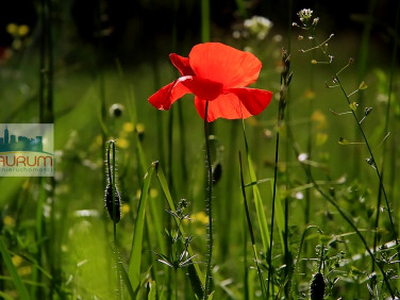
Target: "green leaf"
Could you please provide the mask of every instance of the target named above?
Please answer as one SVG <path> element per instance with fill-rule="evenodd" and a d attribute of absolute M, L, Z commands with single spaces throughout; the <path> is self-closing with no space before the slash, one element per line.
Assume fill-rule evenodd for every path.
<path fill-rule="evenodd" d="M 147 300 L 156 300 L 157 290 L 156 282 L 154 280 L 151 284 L 150 289 Z"/>
<path fill-rule="evenodd" d="M 358 107 L 358 103 L 357 102 L 353 102 L 348 106 L 350 107 L 352 111 L 356 111 Z"/>
<path fill-rule="evenodd" d="M 368 88 L 367 84 L 363 81 L 362 81 L 359 86 L 358 89 L 360 90 L 364 90 Z"/>

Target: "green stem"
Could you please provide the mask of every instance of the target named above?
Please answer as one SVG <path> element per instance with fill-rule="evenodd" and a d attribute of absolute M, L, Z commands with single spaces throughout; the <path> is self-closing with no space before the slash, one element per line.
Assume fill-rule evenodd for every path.
<path fill-rule="evenodd" d="M 213 229 L 212 206 L 212 172 L 211 155 L 209 139 L 209 122 L 207 121 L 208 117 L 208 108 L 210 102 L 206 101 L 204 124 L 205 141 L 206 159 L 206 196 L 205 203 L 206 209 L 208 216 L 208 242 L 207 249 L 208 247 L 207 260 L 207 267 L 205 281 L 205 288 L 204 299 L 206 299 L 210 293 L 211 283 L 211 269 L 213 245 Z"/>
<path fill-rule="evenodd" d="M 285 195 L 284 202 L 284 219 L 285 225 L 283 237 L 284 239 L 284 264 L 286 265 L 285 274 L 285 279 L 286 283 L 284 287 L 285 298 L 290 298 L 290 285 L 292 280 L 293 272 L 293 259 L 292 254 L 290 249 L 289 234 L 289 228 L 290 210 L 289 199 L 288 195 Z M 292 25 L 291 18 L 293 10 L 293 0 L 287 0 L 288 11 L 287 34 L 288 38 L 292 36 Z M 289 161 L 290 153 L 289 140 L 286 140 L 285 147 L 285 161 L 288 162 Z M 292 172 L 286 168 L 285 185 L 285 189 L 289 190 L 290 183 L 290 179 L 289 175 Z M 288 122 L 290 122 L 290 101 L 287 101 L 286 106 L 286 115 L 285 117 Z M 287 53 L 291 53 L 291 38 L 289 38 L 287 44 Z M 288 91 L 285 97 L 289 97 L 289 89 Z"/>
<path fill-rule="evenodd" d="M 175 298 L 176 300 L 180 299 L 178 297 L 178 270 L 176 267 L 174 270 L 174 277 L 175 293 Z"/>
<path fill-rule="evenodd" d="M 174 110 L 171 110 L 168 121 L 167 145 L 168 149 L 167 160 L 167 170 L 166 170 L 168 178 L 168 185 L 170 188 L 172 193 L 176 194 L 175 193 L 173 178 L 172 174 L 173 174 L 172 168 L 173 164 L 173 154 L 172 156 L 173 148 L 173 132 L 174 114 Z M 172 291 L 173 277 L 172 270 L 168 267 L 168 273 L 167 280 L 168 284 L 167 291 L 167 300 L 172 299 L 172 295 L 173 289 Z M 167 218 L 166 223 L 167 232 L 171 232 L 172 228 L 171 218 Z M 172 247 L 171 243 L 167 243 L 167 255 L 170 256 L 172 252 Z"/>
<path fill-rule="evenodd" d="M 276 138 L 275 151 L 274 172 L 273 193 L 272 198 L 271 219 L 270 240 L 268 258 L 268 268 L 267 299 L 269 296 L 272 271 L 272 257 L 273 235 L 274 230 L 275 212 L 276 195 L 277 185 L 277 173 L 278 169 L 279 153 L 279 144 L 280 136 L 279 132 L 280 124 L 281 119 L 278 116 L 278 128 Z"/>

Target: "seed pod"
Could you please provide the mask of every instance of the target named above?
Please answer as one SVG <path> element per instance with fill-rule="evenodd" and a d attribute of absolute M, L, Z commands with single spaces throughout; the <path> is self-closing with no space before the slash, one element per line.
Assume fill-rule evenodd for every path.
<path fill-rule="evenodd" d="M 322 274 L 318 272 L 318 273 L 315 274 L 311 283 L 310 290 L 310 296 L 311 300 L 319 300 L 323 299 L 324 295 L 325 288 L 325 284 L 324 279 Z"/>
<path fill-rule="evenodd" d="M 106 187 L 105 192 L 105 205 L 108 212 L 112 220 L 117 224 L 120 220 L 120 215 L 121 217 L 120 208 L 121 204 L 120 197 L 118 190 L 114 186 L 114 192 L 115 210 L 115 214 L 113 211 L 114 209 L 112 191 L 112 187 L 109 183 Z"/>

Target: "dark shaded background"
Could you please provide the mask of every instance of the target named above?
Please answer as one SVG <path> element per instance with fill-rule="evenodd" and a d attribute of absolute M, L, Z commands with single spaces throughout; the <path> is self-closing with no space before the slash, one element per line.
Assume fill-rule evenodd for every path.
<path fill-rule="evenodd" d="M 172 37 L 176 34 L 176 48 L 200 42 L 201 19 L 200 10 L 200 1 L 189 0 L 185 1 L 143 0 L 128 1 L 120 0 L 56 0 L 52 2 L 54 34 L 64 34 L 66 25 L 72 33 L 65 42 L 72 44 L 76 44 L 78 48 L 85 44 L 92 45 L 97 49 L 101 40 L 102 49 L 111 54 L 134 61 L 141 61 L 148 58 L 156 52 L 170 51 Z M 396 0 L 346 1 L 294 1 L 292 13 L 289 17 L 288 1 L 260 1 L 246 1 L 247 17 L 254 15 L 260 15 L 269 18 L 274 24 L 274 28 L 286 30 L 291 21 L 296 19 L 296 12 L 303 8 L 311 8 L 323 21 L 322 28 L 328 32 L 350 31 L 356 35 L 361 35 L 366 22 L 372 21 L 371 35 L 375 43 L 387 43 L 392 38 L 389 33 L 390 27 L 394 26 L 395 12 L 393 8 Z M 31 29 L 32 36 L 36 32 L 40 23 L 38 19 L 40 1 L 19 0 L 17 1 L 5 1 L 0 10 L 0 47 L 7 47 L 12 43 L 12 37 L 5 31 L 8 23 L 27 24 Z M 219 1 L 210 1 L 212 29 L 212 37 L 231 33 L 231 26 L 236 22 L 243 20 L 246 16 L 239 15 L 235 0 L 221 0 Z"/>

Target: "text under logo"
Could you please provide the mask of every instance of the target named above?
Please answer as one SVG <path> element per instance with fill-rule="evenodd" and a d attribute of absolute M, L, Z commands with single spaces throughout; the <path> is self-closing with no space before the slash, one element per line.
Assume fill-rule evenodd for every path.
<path fill-rule="evenodd" d="M 53 128 L 53 124 L 25 123 L 9 123 L 7 124 L 0 124 L 0 176 L 5 177 L 19 177 L 23 176 L 36 177 L 49 177 L 54 176 L 54 146 L 53 141 L 54 137 Z"/>

